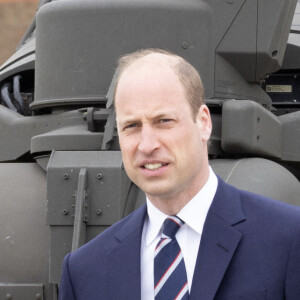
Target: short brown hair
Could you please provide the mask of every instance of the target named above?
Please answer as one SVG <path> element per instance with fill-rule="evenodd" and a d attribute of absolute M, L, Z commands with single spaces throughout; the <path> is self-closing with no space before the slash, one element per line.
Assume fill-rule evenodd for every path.
<path fill-rule="evenodd" d="M 200 106 L 205 103 L 204 100 L 204 91 L 202 81 L 199 74 L 195 68 L 191 64 L 181 57 L 171 52 L 165 50 L 159 49 L 154 49 L 142 49 L 132 53 L 123 56 L 119 59 L 118 64 L 118 69 L 119 73 L 116 84 L 115 92 L 116 92 L 118 83 L 120 78 L 125 70 L 134 63 L 140 59 L 148 55 L 153 54 L 159 54 L 166 55 L 175 59 L 175 63 L 169 65 L 174 71 L 177 75 L 184 88 L 186 97 L 190 105 L 192 113 L 194 120 L 198 112 Z"/>

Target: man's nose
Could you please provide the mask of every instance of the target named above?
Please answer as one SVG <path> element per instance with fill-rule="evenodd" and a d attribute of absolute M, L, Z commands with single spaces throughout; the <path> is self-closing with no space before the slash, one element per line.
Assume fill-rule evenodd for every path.
<path fill-rule="evenodd" d="M 146 155 L 149 155 L 154 151 L 160 147 L 159 137 L 158 137 L 156 132 L 150 127 L 143 127 L 140 133 L 140 139 L 138 147 L 138 150 L 142 152 Z"/>

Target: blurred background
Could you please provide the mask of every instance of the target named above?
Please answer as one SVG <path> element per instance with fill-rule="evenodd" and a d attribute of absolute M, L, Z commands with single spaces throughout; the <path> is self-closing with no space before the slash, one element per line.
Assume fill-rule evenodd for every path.
<path fill-rule="evenodd" d="M 0 0 L 0 66 L 14 53 L 17 46 L 32 21 L 37 9 L 39 0 Z"/>

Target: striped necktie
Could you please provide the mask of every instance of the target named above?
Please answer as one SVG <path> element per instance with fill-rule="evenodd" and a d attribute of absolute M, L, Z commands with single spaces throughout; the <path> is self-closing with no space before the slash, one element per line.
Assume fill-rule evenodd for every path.
<path fill-rule="evenodd" d="M 186 271 L 183 256 L 179 245 L 175 237 L 176 234 L 179 229 L 184 223 L 182 220 L 175 216 L 169 216 L 164 222 L 164 229 L 160 240 L 157 245 L 155 250 L 154 267 L 154 288 L 155 300 L 161 300 L 180 299 L 187 300 L 189 296 Z"/>

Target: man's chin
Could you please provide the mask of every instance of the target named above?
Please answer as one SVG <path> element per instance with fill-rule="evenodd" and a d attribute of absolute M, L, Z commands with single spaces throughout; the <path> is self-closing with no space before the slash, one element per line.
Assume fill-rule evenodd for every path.
<path fill-rule="evenodd" d="M 163 199 L 161 200 L 166 199 L 172 197 L 172 193 L 171 193 L 170 189 L 164 188 L 159 188 L 161 189 L 155 188 L 151 189 L 149 188 L 147 189 L 142 189 L 144 190 L 146 195 L 150 200 L 150 198 Z"/>

